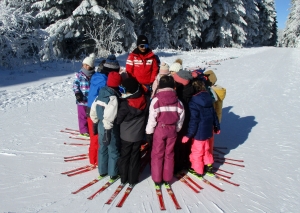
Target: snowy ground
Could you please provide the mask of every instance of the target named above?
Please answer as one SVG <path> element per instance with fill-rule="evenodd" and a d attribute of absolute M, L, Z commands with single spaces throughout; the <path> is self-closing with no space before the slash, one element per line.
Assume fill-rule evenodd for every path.
<path fill-rule="evenodd" d="M 300 115 L 300 96 L 299 92 L 300 70 L 300 49 L 263 47 L 246 49 L 216 49 L 187 52 L 178 52 L 167 50 L 157 52 L 162 61 L 171 63 L 177 58 L 182 58 L 184 67 L 201 65 L 214 70 L 218 78 L 217 83 L 227 89 L 227 95 L 224 102 L 221 134 L 216 137 L 216 146 L 227 146 L 225 157 L 244 160 L 244 168 L 226 164 L 215 164 L 221 168 L 234 173 L 230 180 L 241 185 L 237 187 L 211 178 L 206 178 L 226 191 L 221 192 L 199 181 L 204 189 L 198 194 L 175 179 L 172 187 L 183 210 L 176 210 L 166 191 L 163 191 L 167 212 L 299 212 L 300 178 L 299 156 L 300 148 L 300 126 L 298 122 Z M 87 146 L 67 146 L 63 142 L 80 142 L 69 138 L 68 134 L 59 132 L 66 127 L 77 129 L 75 98 L 71 90 L 73 73 L 80 69 L 80 63 L 58 61 L 34 66 L 25 66 L 15 70 L 0 70 L 0 187 L 0 212 L 14 212 L 18 213 L 37 212 L 68 212 L 77 213 L 111 212 L 132 212 L 151 213 L 160 212 L 148 166 L 141 177 L 141 181 L 133 190 L 121 209 L 115 207 L 123 193 L 118 196 L 110 206 L 104 204 L 116 188 L 119 181 L 91 201 L 86 199 L 105 183 L 107 179 L 101 181 L 76 195 L 70 193 L 98 176 L 96 170 L 78 176 L 68 177 L 59 173 L 88 164 L 88 160 L 69 162 L 64 162 L 62 157 L 87 153 Z M 118 57 L 122 66 L 125 66 L 126 54 Z M 220 60 L 220 65 L 205 65 L 214 60 Z"/>

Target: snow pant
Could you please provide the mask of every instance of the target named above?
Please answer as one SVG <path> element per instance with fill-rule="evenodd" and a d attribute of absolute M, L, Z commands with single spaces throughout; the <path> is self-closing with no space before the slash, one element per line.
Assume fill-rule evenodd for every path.
<path fill-rule="evenodd" d="M 141 143 L 142 141 L 135 142 L 131 142 L 125 141 L 121 139 L 121 148 L 120 157 L 118 161 L 118 165 L 119 171 L 121 178 L 121 183 L 125 183 L 127 182 L 130 184 L 134 184 L 138 183 L 139 174 L 140 168 L 140 151 Z"/>
<path fill-rule="evenodd" d="M 98 134 L 96 135 L 94 135 L 93 128 L 93 122 L 90 117 L 87 118 L 88 124 L 88 126 L 90 138 L 89 152 L 88 152 L 90 164 L 94 165 L 98 165 L 98 146 L 99 148 L 98 139 Z"/>
<path fill-rule="evenodd" d="M 78 117 L 79 130 L 81 134 L 86 133 L 88 133 L 88 126 L 86 113 L 86 109 L 87 107 L 83 105 L 77 105 Z"/>
<path fill-rule="evenodd" d="M 171 181 L 173 176 L 174 166 L 174 147 L 177 135 L 176 129 L 176 125 L 163 125 L 158 123 L 155 129 L 153 137 L 153 143 L 151 155 L 151 175 L 154 182 L 159 183 L 163 181 Z"/>
<path fill-rule="evenodd" d="M 104 133 L 104 128 L 101 121 L 98 124 L 98 140 L 100 148 L 98 150 L 98 170 L 100 175 L 102 175 L 108 173 L 109 176 L 114 176 L 119 174 L 117 164 L 120 154 L 120 130 L 119 125 L 114 124 L 114 125 L 111 131 L 111 140 L 109 146 L 103 145 L 102 141 Z"/>
<path fill-rule="evenodd" d="M 209 139 L 205 140 L 197 140 L 193 139 L 192 142 L 191 152 L 190 156 L 191 166 L 198 174 L 204 174 L 204 165 L 211 164 L 214 162 L 212 154 L 210 152 Z"/>

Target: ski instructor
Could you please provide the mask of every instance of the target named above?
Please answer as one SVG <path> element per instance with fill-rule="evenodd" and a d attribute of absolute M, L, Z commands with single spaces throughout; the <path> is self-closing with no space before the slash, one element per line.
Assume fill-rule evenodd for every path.
<path fill-rule="evenodd" d="M 149 45 L 148 38 L 144 35 L 139 35 L 137 39 L 137 48 L 134 49 L 129 55 L 126 62 L 126 70 L 129 76 L 135 78 L 144 88 L 146 93 L 151 95 L 151 87 L 158 73 L 159 67 L 159 63 L 158 58 L 152 51 L 149 47 Z"/>

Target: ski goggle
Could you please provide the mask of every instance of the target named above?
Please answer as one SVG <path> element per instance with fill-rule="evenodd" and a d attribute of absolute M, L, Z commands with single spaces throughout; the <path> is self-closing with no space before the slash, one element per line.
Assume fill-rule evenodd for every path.
<path fill-rule="evenodd" d="M 138 45 L 138 47 L 147 49 L 149 46 L 148 44 L 142 44 Z"/>

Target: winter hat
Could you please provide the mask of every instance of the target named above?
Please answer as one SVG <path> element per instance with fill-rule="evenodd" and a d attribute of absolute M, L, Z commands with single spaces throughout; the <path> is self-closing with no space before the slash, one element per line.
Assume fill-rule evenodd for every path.
<path fill-rule="evenodd" d="M 174 78 L 172 76 L 168 76 L 166 75 L 164 76 L 163 76 L 160 78 L 158 87 L 159 89 L 168 88 L 174 88 L 175 86 Z"/>
<path fill-rule="evenodd" d="M 173 77 L 175 81 L 184 85 L 187 85 L 193 78 L 193 77 L 190 71 L 187 71 L 181 70 L 177 72 L 173 75 Z"/>
<path fill-rule="evenodd" d="M 205 73 L 203 74 L 209 74 L 208 78 L 209 80 L 212 84 L 213 85 L 216 83 L 217 79 L 216 75 L 215 74 L 212 70 L 208 70 L 203 72 Z"/>
<path fill-rule="evenodd" d="M 107 82 L 107 86 L 110 87 L 118 87 L 121 83 L 121 75 L 117 72 L 113 72 L 115 71 L 111 72 L 108 75 Z"/>
<path fill-rule="evenodd" d="M 159 73 L 159 74 L 168 75 L 170 74 L 169 67 L 169 65 L 164 62 L 162 62 L 160 66 Z"/>
<path fill-rule="evenodd" d="M 178 71 L 183 69 L 182 64 L 182 60 L 180 59 L 178 59 L 170 66 L 169 70 L 172 72 L 178 72 Z"/>
<path fill-rule="evenodd" d="M 113 55 L 109 55 L 105 61 L 105 63 L 103 65 L 103 70 L 108 71 L 106 72 L 115 71 L 119 72 L 120 68 L 120 66 L 117 60 L 115 55 L 111 54 Z"/>
<path fill-rule="evenodd" d="M 139 35 L 137 39 L 137 46 L 141 44 L 150 44 L 148 42 L 148 38 L 144 35 Z"/>
<path fill-rule="evenodd" d="M 130 77 L 127 78 L 122 81 L 122 86 L 125 87 L 126 92 L 133 94 L 134 93 L 139 89 L 139 85 L 138 81 L 134 78 Z"/>
<path fill-rule="evenodd" d="M 94 66 L 95 54 L 93 53 L 91 54 L 83 60 L 82 64 L 86 64 L 91 67 L 94 68 Z"/>

